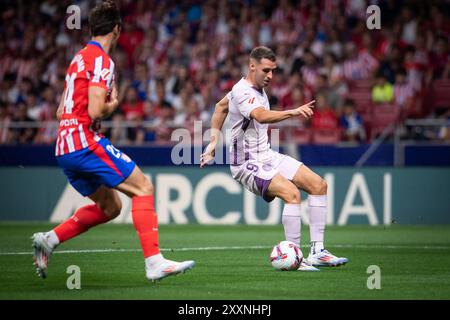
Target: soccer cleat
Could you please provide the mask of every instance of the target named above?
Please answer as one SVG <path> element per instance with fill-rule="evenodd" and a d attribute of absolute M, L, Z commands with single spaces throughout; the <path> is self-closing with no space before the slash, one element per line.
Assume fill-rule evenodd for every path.
<path fill-rule="evenodd" d="M 188 270 L 192 269 L 195 265 L 195 261 L 187 261 L 179 262 L 168 260 L 166 260 L 160 264 L 152 269 L 146 267 L 146 275 L 147 279 L 152 281 L 152 282 L 160 280 L 166 277 L 186 272 Z"/>
<path fill-rule="evenodd" d="M 31 237 L 32 241 L 32 246 L 34 249 L 34 265 L 36 269 L 36 273 L 37 273 L 39 277 L 45 279 L 47 275 L 47 269 L 50 255 L 52 254 L 53 250 L 52 246 L 48 242 L 46 238 L 45 233 L 40 232 L 35 234 Z"/>
<path fill-rule="evenodd" d="M 309 264 L 304 260 L 306 259 L 302 259 L 300 266 L 297 270 L 300 271 L 320 271 L 319 269 Z"/>
<path fill-rule="evenodd" d="M 313 266 L 318 267 L 323 267 L 327 266 L 332 267 L 343 265 L 347 263 L 349 259 L 341 257 L 337 257 L 332 254 L 328 251 L 324 249 L 319 252 L 315 254 L 310 253 L 307 259 L 307 263 Z"/>

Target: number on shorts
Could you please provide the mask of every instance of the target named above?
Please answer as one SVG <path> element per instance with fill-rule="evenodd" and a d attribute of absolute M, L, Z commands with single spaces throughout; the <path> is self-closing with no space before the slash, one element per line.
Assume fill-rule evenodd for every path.
<path fill-rule="evenodd" d="M 120 151 L 113 146 L 111 145 L 107 145 L 106 148 L 110 153 L 114 156 L 119 159 L 121 155 Z"/>
<path fill-rule="evenodd" d="M 250 163 L 248 163 L 246 167 L 248 170 L 256 172 L 259 170 L 258 166 Z"/>

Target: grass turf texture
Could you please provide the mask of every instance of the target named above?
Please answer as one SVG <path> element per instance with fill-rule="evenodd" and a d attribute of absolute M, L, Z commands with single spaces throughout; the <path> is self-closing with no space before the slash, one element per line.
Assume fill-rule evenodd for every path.
<path fill-rule="evenodd" d="M 160 244 L 166 257 L 175 260 L 196 260 L 196 267 L 185 274 L 167 278 L 155 284 L 146 281 L 142 254 L 139 249 L 139 243 L 132 225 L 115 225 L 111 224 L 100 226 L 60 246 L 56 251 L 79 250 L 114 249 L 112 252 L 79 252 L 54 254 L 51 258 L 47 280 L 38 278 L 32 265 L 31 243 L 30 236 L 35 232 L 51 229 L 50 224 L 24 223 L 0 223 L 0 299 L 173 299 L 177 300 L 194 299 L 263 299 L 270 300 L 293 299 L 450 299 L 450 226 L 405 226 L 395 225 L 388 227 L 351 226 L 327 228 L 326 237 L 327 248 L 338 256 L 346 256 L 351 260 L 347 265 L 336 268 L 321 268 L 320 272 L 287 272 L 275 271 L 271 266 L 268 259 L 272 246 L 283 238 L 282 226 L 226 226 L 166 225 L 160 226 Z M 375 264 L 381 268 L 381 290 L 371 290 L 367 289 L 367 267 Z M 81 290 L 67 290 L 66 283 L 69 276 L 66 271 L 71 264 L 81 268 Z M 233 247 L 261 246 L 265 248 L 205 250 L 176 250 L 179 248 Z M 304 255 L 308 254 L 308 227 L 304 225 L 302 237 Z M 30 252 L 30 254 L 19 254 L 5 255 L 6 252 Z"/>

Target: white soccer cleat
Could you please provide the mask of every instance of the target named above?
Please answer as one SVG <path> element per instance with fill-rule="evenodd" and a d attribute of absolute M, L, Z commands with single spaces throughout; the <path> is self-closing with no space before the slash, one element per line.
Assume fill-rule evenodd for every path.
<path fill-rule="evenodd" d="M 53 250 L 52 246 L 48 242 L 45 233 L 40 232 L 35 234 L 31 237 L 32 241 L 32 246 L 34 249 L 34 264 L 37 273 L 39 277 L 45 279 L 47 275 L 47 269 L 50 255 L 52 254 Z"/>
<path fill-rule="evenodd" d="M 160 280 L 166 277 L 186 272 L 188 270 L 192 269 L 195 265 L 195 261 L 188 261 L 178 262 L 165 259 L 165 261 L 155 267 L 150 269 L 146 267 L 146 275 L 147 279 L 152 281 L 152 282 Z"/>
<path fill-rule="evenodd" d="M 302 259 L 300 266 L 297 270 L 298 271 L 310 271 L 308 272 L 315 271 L 320 271 L 319 269 L 309 264 L 304 260 L 306 259 Z"/>
<path fill-rule="evenodd" d="M 330 266 L 328 267 L 333 267 L 343 265 L 347 263 L 349 259 L 342 257 L 337 257 L 328 251 L 324 249 L 319 252 L 315 254 L 310 253 L 307 259 L 307 263 L 313 266 L 319 267 Z"/>

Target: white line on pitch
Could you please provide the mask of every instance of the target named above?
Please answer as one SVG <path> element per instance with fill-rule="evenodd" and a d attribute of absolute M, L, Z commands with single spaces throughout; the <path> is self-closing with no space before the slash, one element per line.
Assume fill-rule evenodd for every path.
<path fill-rule="evenodd" d="M 334 248 L 359 248 L 363 249 L 367 248 L 382 249 L 434 249 L 443 250 L 450 249 L 450 246 L 430 246 L 424 245 L 424 246 L 380 245 L 365 245 L 337 244 L 335 245 L 330 245 L 327 247 Z M 194 247 L 162 249 L 160 250 L 164 252 L 177 251 L 206 251 L 229 250 L 237 250 L 260 249 L 268 249 L 273 246 L 225 246 L 223 247 Z M 53 253 L 55 254 L 92 253 L 102 253 L 125 252 L 140 252 L 142 249 L 85 249 L 83 250 L 58 250 Z M 0 252 L 0 256 L 9 255 L 30 255 L 34 252 Z"/>

